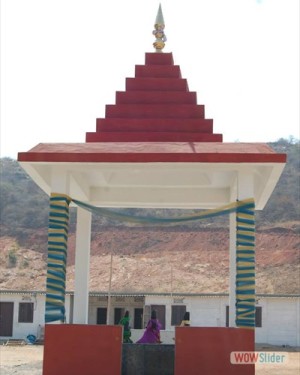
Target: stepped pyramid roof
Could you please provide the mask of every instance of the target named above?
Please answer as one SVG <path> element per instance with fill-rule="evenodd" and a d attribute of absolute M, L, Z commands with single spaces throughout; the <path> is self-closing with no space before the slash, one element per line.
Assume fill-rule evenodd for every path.
<path fill-rule="evenodd" d="M 74 178 L 80 187 L 75 189 L 78 198 L 96 203 L 102 201 L 97 197 L 91 198 L 87 191 L 100 191 L 104 186 L 108 187 L 108 175 L 114 175 L 116 185 L 141 187 L 150 186 L 175 186 L 176 194 L 180 192 L 174 202 L 164 202 L 164 194 L 148 204 L 145 203 L 146 195 L 139 204 L 131 197 L 124 205 L 128 207 L 143 206 L 199 208 L 227 203 L 229 186 L 238 170 L 247 166 L 256 177 L 257 183 L 257 204 L 262 208 L 273 190 L 286 162 L 286 155 L 274 152 L 267 144 L 257 143 L 223 143 L 222 134 L 213 133 L 213 119 L 205 119 L 205 106 L 197 103 L 197 93 L 189 91 L 187 79 L 181 76 L 180 66 L 174 64 L 173 54 L 162 52 L 164 42 L 154 53 L 145 53 L 145 65 L 135 65 L 135 77 L 126 79 L 126 88 L 125 92 L 117 91 L 115 104 L 106 105 L 105 118 L 97 119 L 95 132 L 87 132 L 85 142 L 81 143 L 41 143 L 30 150 L 18 153 L 18 161 L 47 193 L 51 193 L 51 175 L 55 166 L 64 166 L 69 173 L 78 175 Z M 224 189 L 218 199 L 219 190 L 212 201 L 204 197 L 200 207 L 196 195 L 189 204 L 179 203 L 185 187 L 190 185 L 199 188 L 204 184 L 206 197 L 213 185 L 216 189 Z M 108 200 L 107 205 L 122 206 L 121 201 Z M 148 172 L 141 172 L 146 163 Z M 124 175 L 125 162 L 128 174 Z M 163 183 L 164 176 L 172 171 Z M 102 179 L 96 174 L 101 175 L 98 169 L 102 170 Z"/>
<path fill-rule="evenodd" d="M 189 92 L 187 79 L 181 77 L 180 66 L 174 64 L 172 53 L 146 53 L 145 65 L 135 65 L 135 78 L 126 78 L 126 92 L 116 92 L 116 105 L 106 105 L 106 119 L 97 119 L 97 128 L 95 133 L 87 133 L 86 142 L 222 142 L 222 134 L 213 134 L 213 121 L 205 118 L 204 105 L 198 105 L 196 92 Z"/>
<path fill-rule="evenodd" d="M 189 91 L 187 79 L 181 77 L 180 65 L 174 65 L 173 53 L 145 53 L 145 65 L 135 65 L 135 78 L 126 78 L 126 92 L 116 91 L 116 104 L 106 105 L 105 118 L 96 119 L 96 132 L 86 132 L 86 143 L 45 143 L 39 144 L 27 152 L 20 152 L 17 159 L 21 162 L 157 162 L 237 162 L 241 163 L 248 162 L 276 162 L 284 163 L 286 159 L 286 154 L 276 154 L 267 144 L 257 143 L 223 143 L 222 134 L 213 133 L 213 119 L 205 119 L 205 106 L 197 103 L 197 93 Z"/>

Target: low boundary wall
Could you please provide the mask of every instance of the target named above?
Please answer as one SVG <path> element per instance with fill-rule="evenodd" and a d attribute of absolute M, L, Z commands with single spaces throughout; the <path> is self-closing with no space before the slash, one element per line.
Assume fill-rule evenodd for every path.
<path fill-rule="evenodd" d="M 254 351 L 254 331 L 250 329 L 210 327 L 176 327 L 174 344 L 122 344 L 122 326 L 53 324 L 46 324 L 45 329 L 43 375 L 80 375 L 84 374 L 93 375 L 130 375 L 134 374 L 143 375 L 197 375 L 201 374 L 220 375 L 255 375 L 255 365 L 236 365 L 230 363 L 230 352 L 235 351 Z"/>

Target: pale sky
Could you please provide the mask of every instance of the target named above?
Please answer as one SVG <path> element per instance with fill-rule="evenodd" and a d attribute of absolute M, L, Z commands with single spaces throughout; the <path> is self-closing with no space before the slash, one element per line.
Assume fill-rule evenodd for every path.
<path fill-rule="evenodd" d="M 1 0 L 1 144 L 0 155 L 16 158 L 18 152 L 27 151 L 39 143 L 85 142 L 85 132 L 96 130 L 96 118 L 105 117 L 105 104 L 115 104 L 115 91 L 125 91 L 125 77 L 134 77 L 134 65 L 145 63 L 145 52 L 154 52 L 152 32 L 159 2 L 154 0 Z M 173 53 L 175 64 L 181 67 L 182 77 L 187 79 L 190 91 L 197 91 L 198 104 L 205 104 L 206 118 L 214 118 L 214 132 L 223 134 L 223 142 L 269 142 L 292 136 L 299 139 L 299 0 L 161 0 L 165 24 L 165 32 L 168 39 L 164 51 Z"/>

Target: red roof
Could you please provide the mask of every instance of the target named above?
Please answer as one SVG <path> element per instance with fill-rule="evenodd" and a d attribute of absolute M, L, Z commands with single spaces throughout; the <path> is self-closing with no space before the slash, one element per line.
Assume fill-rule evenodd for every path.
<path fill-rule="evenodd" d="M 213 134 L 213 120 L 205 119 L 204 106 L 197 104 L 196 92 L 189 92 L 187 80 L 181 77 L 180 67 L 174 64 L 172 53 L 146 53 L 145 65 L 135 65 L 135 78 L 126 78 L 126 92 L 116 92 L 116 105 L 106 105 L 106 117 L 102 119 L 97 119 L 96 132 L 90 132 L 86 134 L 86 142 L 222 142 L 222 134 Z"/>
<path fill-rule="evenodd" d="M 188 162 L 223 163 L 247 163 L 251 162 L 256 163 L 284 163 L 286 160 L 286 154 L 276 154 L 268 145 L 259 143 L 214 143 L 208 142 L 204 143 L 168 142 L 132 142 L 128 143 L 122 142 L 105 142 L 101 143 L 76 143 L 40 144 L 29 151 L 25 153 L 19 153 L 18 161 L 51 162 Z"/>
<path fill-rule="evenodd" d="M 135 65 L 135 78 L 126 78 L 126 92 L 116 92 L 116 105 L 106 105 L 106 117 L 96 120 L 96 131 L 86 133 L 86 143 L 78 144 L 39 144 L 30 151 L 19 153 L 17 160 L 27 162 L 175 162 L 241 163 L 248 162 L 284 163 L 286 159 L 286 154 L 276 154 L 271 148 L 264 144 L 249 143 L 222 143 L 222 134 L 213 134 L 213 119 L 205 119 L 205 110 L 204 105 L 198 105 L 196 93 L 188 90 L 187 80 L 181 77 L 180 66 L 174 65 L 172 53 L 146 53 L 145 65 Z"/>

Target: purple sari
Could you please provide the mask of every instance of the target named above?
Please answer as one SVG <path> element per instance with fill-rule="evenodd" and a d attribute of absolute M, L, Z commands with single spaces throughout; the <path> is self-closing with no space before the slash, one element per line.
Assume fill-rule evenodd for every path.
<path fill-rule="evenodd" d="M 140 340 L 139 340 L 135 343 L 160 343 L 160 333 L 161 325 L 157 319 L 150 319 L 147 325 L 144 333 Z"/>

